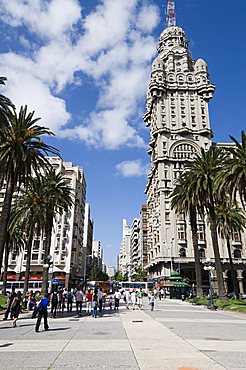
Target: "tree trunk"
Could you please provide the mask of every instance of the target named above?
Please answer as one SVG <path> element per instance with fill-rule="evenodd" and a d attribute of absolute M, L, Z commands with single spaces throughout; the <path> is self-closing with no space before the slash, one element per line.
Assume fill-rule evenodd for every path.
<path fill-rule="evenodd" d="M 25 277 L 23 294 L 25 296 L 28 290 L 29 277 L 30 273 L 31 257 L 32 247 L 34 232 L 34 227 L 36 226 L 31 225 L 30 230 L 29 239 L 28 237 L 27 246 L 27 250 L 26 267 Z M 25 252 L 26 251 L 22 252 L 25 253 Z"/>
<path fill-rule="evenodd" d="M 217 227 L 215 213 L 213 209 L 211 212 L 210 210 L 210 228 L 212 241 L 214 254 L 217 279 L 218 289 L 218 295 L 220 299 L 225 299 L 225 291 L 223 275 L 221 262 L 219 248 L 217 231 Z"/>
<path fill-rule="evenodd" d="M 53 218 L 50 221 L 49 219 L 48 225 L 46 230 L 46 234 L 44 257 L 44 262 L 46 261 L 47 263 L 47 257 L 50 253 L 51 238 L 52 234 Z M 42 290 L 42 294 L 45 295 L 48 291 L 48 277 L 49 267 L 47 268 L 43 267 L 43 271 Z"/>
<path fill-rule="evenodd" d="M 196 216 L 197 216 L 195 211 L 190 211 L 190 220 L 192 232 L 192 240 L 194 252 L 195 266 L 196 281 L 197 291 L 197 296 L 200 297 L 201 297 L 203 293 L 202 290 L 202 275 L 200 259 L 198 245 L 197 225 Z"/>
<path fill-rule="evenodd" d="M 10 249 L 9 251 L 9 247 L 8 244 L 5 248 L 4 263 L 3 281 L 2 295 L 6 295 L 6 289 L 7 279 L 8 263 L 9 253 Z"/>
<path fill-rule="evenodd" d="M 228 254 L 229 258 L 230 267 L 232 280 L 234 292 L 237 298 L 239 298 L 239 291 L 237 281 L 236 275 L 236 271 L 235 271 L 233 262 L 232 257 L 230 243 L 230 239 L 228 235 L 226 238 Z"/>
<path fill-rule="evenodd" d="M 4 199 L 4 202 L 1 214 L 0 221 L 0 271 L 1 273 L 3 262 L 3 257 L 4 249 L 7 238 L 7 231 L 9 218 L 10 214 L 11 206 L 14 190 L 14 175 L 11 175 L 8 180 Z"/>

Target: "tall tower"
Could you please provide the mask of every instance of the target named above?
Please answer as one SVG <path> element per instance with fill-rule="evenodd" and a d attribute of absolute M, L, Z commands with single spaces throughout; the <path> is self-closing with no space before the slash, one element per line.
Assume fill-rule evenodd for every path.
<path fill-rule="evenodd" d="M 208 104 L 214 93 L 215 86 L 211 84 L 206 63 L 201 59 L 193 60 L 188 47 L 188 42 L 184 31 L 176 25 L 174 0 L 168 0 L 167 15 L 168 26 L 161 34 L 158 47 L 158 55 L 152 65 L 151 77 L 146 102 L 146 112 L 144 116 L 145 123 L 150 129 L 150 139 L 148 152 L 150 156 L 151 166 L 146 188 L 148 211 L 148 239 L 149 243 L 148 258 L 149 271 L 152 277 L 162 277 L 169 276 L 171 267 L 179 268 L 181 262 L 185 261 L 183 268 L 191 269 L 194 258 L 192 247 L 190 230 L 188 221 L 183 218 L 178 218 L 171 209 L 170 202 L 170 195 L 173 189 L 175 181 L 183 170 L 186 159 L 192 158 L 193 154 L 201 147 L 208 149 L 211 144 L 212 133 L 210 127 Z M 205 225 L 202 219 L 198 226 L 201 232 L 200 245 L 201 252 L 210 246 L 205 241 Z"/>

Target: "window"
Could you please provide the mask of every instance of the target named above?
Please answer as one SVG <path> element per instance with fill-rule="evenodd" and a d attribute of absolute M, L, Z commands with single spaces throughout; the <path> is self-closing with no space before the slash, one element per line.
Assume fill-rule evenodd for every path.
<path fill-rule="evenodd" d="M 179 159 L 192 159 L 193 157 L 193 153 L 195 152 L 195 148 L 192 145 L 188 144 L 179 144 L 179 145 L 175 147 L 174 152 L 174 158 Z"/>
<path fill-rule="evenodd" d="M 186 225 L 184 224 L 179 224 L 178 227 L 177 232 L 178 230 L 178 239 L 181 240 L 186 240 Z"/>
<path fill-rule="evenodd" d="M 198 240 L 203 241 L 205 240 L 205 225 L 203 224 L 201 224 L 197 226 L 197 228 Z"/>
<path fill-rule="evenodd" d="M 237 249 L 235 249 L 234 252 L 234 258 L 241 258 L 241 250 Z"/>
<path fill-rule="evenodd" d="M 182 257 L 186 257 L 186 252 L 185 248 L 180 248 L 179 252 L 179 256 Z"/>
<path fill-rule="evenodd" d="M 199 249 L 199 257 L 201 258 L 205 258 L 205 250 L 203 249 Z"/>

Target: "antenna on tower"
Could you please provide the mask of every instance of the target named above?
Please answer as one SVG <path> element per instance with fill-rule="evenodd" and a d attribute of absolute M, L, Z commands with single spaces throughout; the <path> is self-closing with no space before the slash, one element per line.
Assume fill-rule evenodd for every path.
<path fill-rule="evenodd" d="M 175 27 L 176 25 L 176 21 L 175 4 L 175 0 L 167 0 L 167 21 L 168 27 Z"/>

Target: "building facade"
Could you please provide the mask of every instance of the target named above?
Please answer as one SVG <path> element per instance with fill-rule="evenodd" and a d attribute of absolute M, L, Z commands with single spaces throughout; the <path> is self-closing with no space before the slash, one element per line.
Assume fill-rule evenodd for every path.
<path fill-rule="evenodd" d="M 148 152 L 150 156 L 151 168 L 148 178 L 146 188 L 148 215 L 148 261 L 147 265 L 149 276 L 158 279 L 164 279 L 169 276 L 172 269 L 179 269 L 183 276 L 188 276 L 191 282 L 195 282 L 194 267 L 194 253 L 189 222 L 183 215 L 177 216 L 171 208 L 171 200 L 170 196 L 176 180 L 182 172 L 187 159 L 192 159 L 193 154 L 200 148 L 208 150 L 211 145 L 212 132 L 210 127 L 209 110 L 208 104 L 214 93 L 215 86 L 211 83 L 207 65 L 203 59 L 193 60 L 188 47 L 188 43 L 185 32 L 180 28 L 174 25 L 166 28 L 162 33 L 160 37 L 157 57 L 152 64 L 151 77 L 146 100 L 146 112 L 143 119 L 150 130 L 150 138 Z M 240 291 L 246 290 L 246 276 L 245 272 L 246 252 L 245 248 L 246 240 L 245 235 L 235 236 L 233 242 L 233 255 L 237 270 Z M 212 241 L 206 220 L 199 218 L 198 223 L 199 246 L 201 262 L 205 261 L 206 257 L 213 257 Z M 225 281 L 228 281 L 227 287 L 230 291 L 229 261 L 225 241 L 220 240 L 220 249 Z M 213 282 L 216 289 L 216 275 L 213 275 Z"/>
<path fill-rule="evenodd" d="M 74 202 L 72 206 L 68 211 L 57 215 L 54 221 L 51 243 L 50 254 L 52 258 L 52 265 L 49 271 L 49 275 L 50 279 L 56 279 L 59 285 L 68 287 L 79 283 L 82 276 L 83 255 L 84 220 L 86 191 L 86 182 L 84 172 L 79 166 L 73 166 L 72 162 L 65 162 L 57 157 L 47 157 L 54 169 L 65 177 L 74 193 Z M 30 280 L 38 281 L 42 280 L 43 264 L 44 245 L 42 237 L 35 237 L 33 241 L 31 258 L 30 275 Z M 9 256 L 7 280 L 24 280 L 26 268 L 26 250 L 18 254 L 12 251 Z"/>
<path fill-rule="evenodd" d="M 84 228 L 83 249 L 82 257 L 83 279 L 85 280 L 89 271 L 91 271 L 90 270 L 92 266 L 91 260 L 92 262 L 92 252 L 93 232 L 93 228 L 94 224 L 90 214 L 90 207 L 89 203 L 85 203 L 85 213 Z"/>

